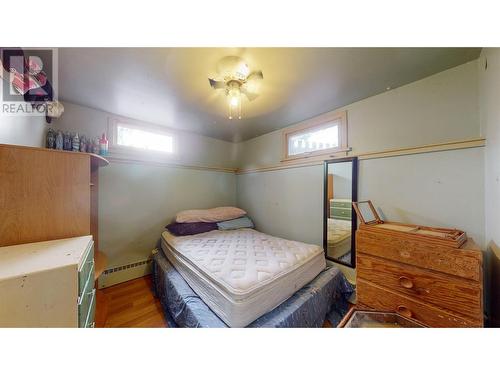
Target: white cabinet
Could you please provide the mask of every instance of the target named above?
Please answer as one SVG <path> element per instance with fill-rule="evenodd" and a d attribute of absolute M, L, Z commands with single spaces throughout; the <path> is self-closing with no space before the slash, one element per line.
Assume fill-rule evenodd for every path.
<path fill-rule="evenodd" d="M 92 235 L 72 238 L 10 246 L 0 248 L 0 327 L 94 327 L 95 296 L 94 281 L 94 255 Z"/>

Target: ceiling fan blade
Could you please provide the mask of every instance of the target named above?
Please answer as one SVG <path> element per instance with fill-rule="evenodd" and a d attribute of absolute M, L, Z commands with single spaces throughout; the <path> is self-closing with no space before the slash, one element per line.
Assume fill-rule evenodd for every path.
<path fill-rule="evenodd" d="M 256 79 L 264 79 L 262 71 L 253 71 L 247 76 L 247 80 Z"/>
<path fill-rule="evenodd" d="M 258 97 L 258 94 L 251 92 L 246 88 L 244 87 L 243 86 L 240 90 L 240 92 L 246 96 L 249 100 L 250 101 L 252 101 Z"/>
<path fill-rule="evenodd" d="M 224 81 L 219 81 L 209 78 L 209 83 L 212 88 L 216 89 L 220 89 L 225 88 L 226 85 Z"/>

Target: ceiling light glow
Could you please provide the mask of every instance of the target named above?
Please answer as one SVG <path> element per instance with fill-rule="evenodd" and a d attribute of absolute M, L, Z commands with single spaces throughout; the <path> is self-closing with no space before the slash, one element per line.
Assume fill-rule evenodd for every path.
<path fill-rule="evenodd" d="M 239 100 L 237 96 L 232 96 L 230 99 L 230 104 L 233 108 L 234 107 L 238 106 L 239 102 Z"/>

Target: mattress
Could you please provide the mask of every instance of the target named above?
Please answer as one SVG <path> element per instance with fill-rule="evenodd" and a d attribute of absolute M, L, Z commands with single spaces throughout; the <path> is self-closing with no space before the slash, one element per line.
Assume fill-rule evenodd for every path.
<path fill-rule="evenodd" d="M 352 225 L 351 221 L 347 221 L 343 220 L 328 218 L 328 234 L 327 238 L 328 242 L 328 245 L 334 245 L 340 243 L 346 239 L 351 237 L 351 229 Z"/>
<path fill-rule="evenodd" d="M 237 229 L 239 230 L 221 231 L 217 230 L 196 235 L 177 237 L 166 231 L 162 233 L 162 249 L 168 259 L 191 287 L 218 317 L 230 327 L 244 327 L 266 313 L 275 308 L 316 277 L 326 266 L 323 249 L 318 246 L 278 238 L 250 229 Z"/>
<path fill-rule="evenodd" d="M 339 258 L 343 256 L 351 250 L 351 221 L 340 220 L 336 219 L 328 218 L 327 237 L 327 255 L 334 258 Z"/>
<path fill-rule="evenodd" d="M 340 198 L 331 198 L 330 201 L 331 204 L 333 204 L 333 202 L 337 202 L 348 203 L 350 205 L 352 201 L 353 200 L 346 198 L 348 199 Z"/>
<path fill-rule="evenodd" d="M 349 306 L 348 299 L 354 289 L 337 267 L 332 265 L 324 270 L 310 282 L 277 307 L 254 321 L 246 327 L 258 328 L 262 327 L 275 328 L 322 327 L 326 319 L 335 327 L 347 312 Z M 153 288 L 157 297 L 160 299 L 164 314 L 170 328 L 179 327 L 226 328 L 227 326 L 188 285 L 185 280 L 166 258 L 162 251 L 155 251 L 153 255 L 152 272 Z"/>

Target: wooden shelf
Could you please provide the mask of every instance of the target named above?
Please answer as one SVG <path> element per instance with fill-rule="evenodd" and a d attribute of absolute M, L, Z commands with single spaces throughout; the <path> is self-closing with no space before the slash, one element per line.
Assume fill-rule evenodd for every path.
<path fill-rule="evenodd" d="M 107 264 L 107 258 L 105 254 L 99 251 L 96 251 L 94 255 L 95 266 L 94 277 L 95 281 L 97 280 L 99 276 L 103 273 Z"/>
<path fill-rule="evenodd" d="M 27 149 L 56 153 L 66 153 L 76 155 L 90 155 L 91 161 L 92 166 L 103 167 L 109 165 L 109 161 L 103 157 L 94 153 L 78 152 L 63 150 L 52 149 L 41 147 L 37 147 L 17 145 L 0 144 L 0 147 L 5 147 L 22 149 L 29 150 Z"/>
<path fill-rule="evenodd" d="M 109 165 L 109 161 L 103 157 L 99 155 L 91 153 L 89 154 L 91 157 L 91 161 L 92 167 L 103 167 Z"/>

